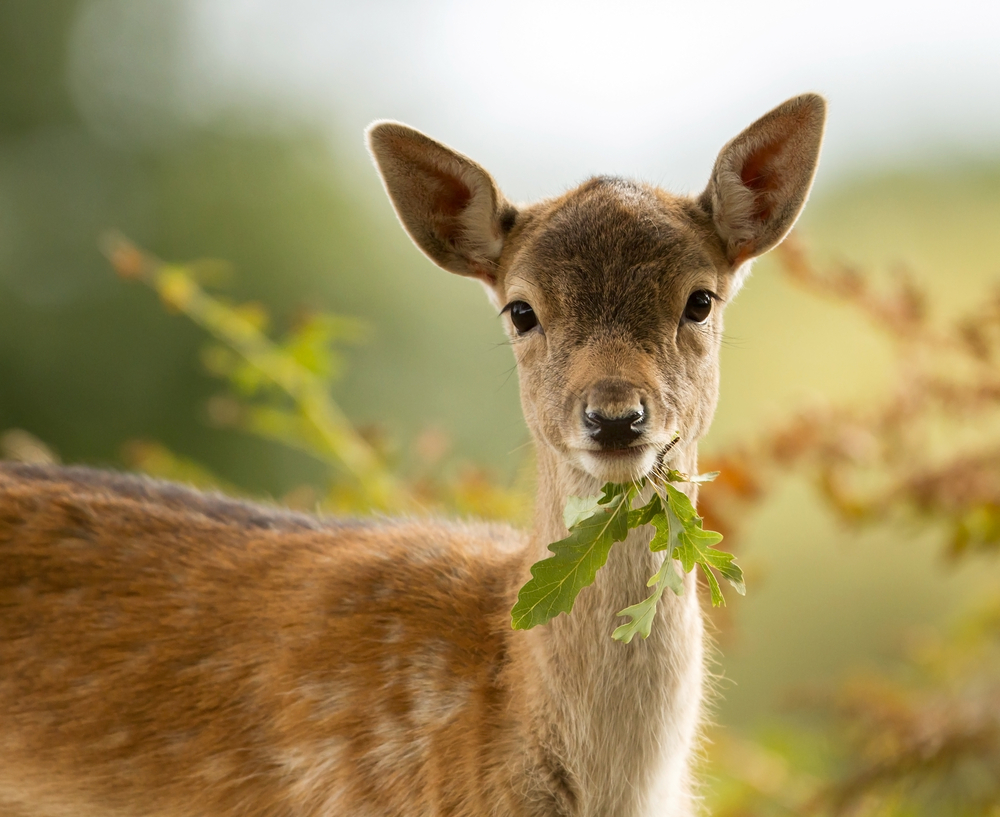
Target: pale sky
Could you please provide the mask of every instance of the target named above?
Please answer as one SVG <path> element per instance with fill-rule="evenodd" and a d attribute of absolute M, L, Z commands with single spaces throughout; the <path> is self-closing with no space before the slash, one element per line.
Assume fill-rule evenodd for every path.
<path fill-rule="evenodd" d="M 633 175 L 685 192 L 702 187 L 720 145 L 761 114 L 791 95 L 811 89 L 827 95 L 831 107 L 822 174 L 878 164 L 934 161 L 937 152 L 1000 155 L 1000 3 L 970 0 L 931 4 L 850 0 L 818 4 L 800 0 L 649 2 L 546 2 L 542 0 L 390 2 L 311 0 L 189 0 L 185 49 L 175 77 L 189 115 L 204 118 L 247 99 L 322 125 L 362 158 L 361 131 L 374 118 L 394 118 L 420 128 L 484 163 L 512 198 L 525 199 L 557 192 L 594 173 Z M 102 10 L 127 7 L 128 0 L 97 0 L 83 38 L 103 37 Z M 120 29 L 97 52 L 104 54 L 129 42 Z"/>

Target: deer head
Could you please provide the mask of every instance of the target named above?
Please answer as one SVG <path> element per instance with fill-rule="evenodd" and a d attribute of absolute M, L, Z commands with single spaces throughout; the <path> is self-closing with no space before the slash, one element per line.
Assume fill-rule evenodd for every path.
<path fill-rule="evenodd" d="M 517 358 L 524 414 L 541 452 L 601 482 L 643 478 L 655 469 L 673 447 L 690 448 L 706 432 L 718 398 L 718 359 L 724 306 L 734 297 L 747 275 L 751 260 L 776 245 L 790 230 L 805 202 L 817 164 L 825 114 L 823 98 L 809 94 L 793 98 L 758 120 L 722 149 L 705 192 L 694 198 L 676 196 L 651 185 L 609 177 L 595 177 L 560 197 L 519 207 L 506 200 L 489 174 L 472 160 L 402 124 L 378 121 L 368 132 L 370 148 L 400 220 L 418 247 L 442 269 L 480 280 L 502 315 Z"/>

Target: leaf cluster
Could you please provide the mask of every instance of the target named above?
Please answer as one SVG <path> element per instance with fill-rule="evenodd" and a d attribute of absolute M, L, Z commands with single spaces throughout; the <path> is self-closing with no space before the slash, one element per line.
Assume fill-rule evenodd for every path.
<path fill-rule="evenodd" d="M 651 552 L 665 554 L 660 568 L 646 583 L 653 590 L 645 599 L 618 612 L 618 616 L 630 619 L 612 632 L 613 639 L 629 643 L 637 634 L 645 638 L 649 636 L 659 601 L 667 588 L 680 596 L 684 591 L 682 575 L 700 565 L 706 577 L 714 607 L 726 603 L 713 568 L 741 594 L 745 593 L 743 575 L 732 554 L 714 548 L 723 538 L 720 533 L 703 529 L 703 522 L 687 495 L 670 483 L 711 481 L 715 474 L 692 477 L 673 470 L 666 473 L 662 482 L 644 479 L 629 485 L 606 483 L 599 498 L 569 497 L 565 512 L 565 522 L 569 533 L 567 537 L 548 546 L 553 555 L 531 566 L 532 577 L 521 589 L 512 612 L 513 629 L 528 629 L 547 622 L 560 613 L 570 613 L 580 591 L 594 582 L 598 571 L 604 566 L 614 544 L 623 541 L 631 530 L 650 525 L 655 529 L 649 544 Z M 640 507 L 631 507 L 648 483 L 653 489 L 650 499 Z"/>

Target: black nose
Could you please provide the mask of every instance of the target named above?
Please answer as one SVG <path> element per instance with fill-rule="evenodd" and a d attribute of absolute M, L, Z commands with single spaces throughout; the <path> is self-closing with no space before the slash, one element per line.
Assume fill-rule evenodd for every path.
<path fill-rule="evenodd" d="M 584 415 L 584 424 L 590 437 L 605 449 L 612 450 L 628 448 L 635 440 L 642 436 L 644 429 L 645 411 L 640 407 L 620 417 L 607 417 L 595 410 L 585 410 Z"/>

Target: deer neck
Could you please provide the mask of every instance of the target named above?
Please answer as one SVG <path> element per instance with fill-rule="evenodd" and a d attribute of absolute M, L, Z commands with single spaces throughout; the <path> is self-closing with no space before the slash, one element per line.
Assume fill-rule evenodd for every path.
<path fill-rule="evenodd" d="M 571 616 L 560 615 L 547 628 L 555 639 L 568 639 L 567 649 L 580 651 L 585 645 L 576 643 L 577 639 L 611 642 L 610 633 L 625 620 L 616 617 L 617 611 L 640 601 L 650 593 L 646 582 L 662 565 L 664 553 L 651 553 L 648 547 L 653 531 L 651 525 L 630 531 L 626 540 L 613 546 L 606 565 L 598 573 L 593 586 L 584 589 L 578 597 Z M 587 497 L 600 495 L 603 483 L 568 462 L 546 446 L 539 446 L 538 463 L 538 496 L 531 548 L 532 562 L 551 556 L 546 546 L 568 535 L 563 515 L 569 496 Z M 697 472 L 697 443 L 675 448 L 665 465 L 687 473 Z M 676 486 L 686 492 L 694 502 L 697 498 L 697 485 L 686 483 Z M 685 583 L 690 585 L 686 601 L 694 599 L 696 590 L 693 576 L 686 576 Z M 673 594 L 667 593 L 663 598 L 666 603 L 659 605 L 661 618 L 671 606 Z M 652 489 L 648 485 L 634 505 L 641 505 L 651 495 Z M 612 642 L 612 655 L 621 648 L 618 642 Z"/>
<path fill-rule="evenodd" d="M 651 592 L 645 583 L 661 566 L 664 554 L 649 551 L 650 528 L 631 530 L 626 541 L 616 544 L 592 586 L 580 592 L 571 615 L 559 615 L 547 624 L 526 632 L 539 684 L 539 699 L 556 717 L 560 740 L 571 775 L 578 781 L 588 781 L 579 798 L 587 803 L 581 814 L 643 814 L 650 797 L 681 803 L 687 795 L 687 758 L 697 733 L 703 680 L 703 629 L 693 573 L 684 576 L 685 593 L 679 597 L 668 591 L 662 597 L 650 637 L 625 644 L 611 639 L 612 631 L 626 620 L 615 615 L 618 611 L 645 598 Z M 532 562 L 550 555 L 545 546 L 567 535 L 563 514 L 567 496 L 597 496 L 603 484 L 567 464 L 549 450 L 539 451 L 539 494 L 532 540 Z M 695 444 L 675 452 L 667 465 L 689 473 L 696 470 Z M 683 485 L 689 492 L 697 486 Z"/>

